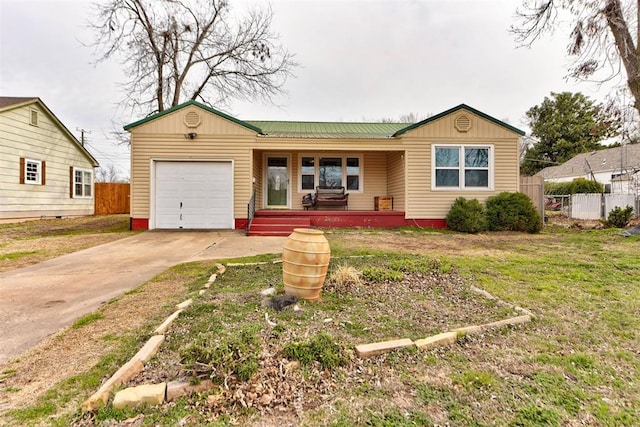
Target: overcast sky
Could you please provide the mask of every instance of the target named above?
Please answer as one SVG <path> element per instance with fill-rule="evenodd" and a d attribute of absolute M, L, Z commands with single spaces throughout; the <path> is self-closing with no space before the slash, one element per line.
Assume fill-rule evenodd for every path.
<path fill-rule="evenodd" d="M 288 96 L 275 99 L 277 106 L 238 101 L 221 110 L 243 120 L 375 121 L 383 117 L 394 118 L 413 112 L 421 116 L 436 114 L 463 103 L 526 131 L 525 112 L 554 91 L 581 92 L 598 101 L 605 99 L 606 90 L 596 85 L 565 80 L 567 65 L 565 35 L 559 33 L 540 41 L 531 49 L 519 48 L 508 30 L 514 19 L 515 8 L 521 2 L 510 0 L 335 1 L 319 0 L 272 0 L 274 14 L 273 30 L 280 35 L 283 44 L 301 65 L 286 85 Z M 84 0 L 0 0 L 0 96 L 39 96 L 69 130 L 80 138 L 79 128 L 87 130 L 88 148 L 104 167 L 114 163 L 122 179 L 129 177 L 128 149 L 116 145 L 110 135 L 113 120 L 125 125 L 143 117 L 121 116 L 117 105 L 122 97 L 118 83 L 124 80 L 117 62 L 92 65 L 92 49 L 82 46 L 93 39 L 85 24 L 91 13 L 91 1 Z"/>

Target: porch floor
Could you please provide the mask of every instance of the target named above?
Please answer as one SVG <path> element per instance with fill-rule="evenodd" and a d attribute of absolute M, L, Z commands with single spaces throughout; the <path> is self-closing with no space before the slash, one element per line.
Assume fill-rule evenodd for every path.
<path fill-rule="evenodd" d="M 248 235 L 260 235 L 285 236 L 290 234 L 294 228 L 308 228 L 312 227 L 327 228 L 352 227 L 375 228 L 393 227 L 406 225 L 405 211 L 346 210 L 257 210 Z"/>

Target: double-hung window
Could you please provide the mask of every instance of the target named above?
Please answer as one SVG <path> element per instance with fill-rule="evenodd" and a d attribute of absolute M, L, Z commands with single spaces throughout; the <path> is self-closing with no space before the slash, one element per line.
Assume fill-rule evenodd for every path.
<path fill-rule="evenodd" d="M 432 155 L 433 161 L 432 189 L 439 190 L 463 189 L 470 190 L 493 190 L 493 146 L 434 145 Z"/>
<path fill-rule="evenodd" d="M 362 158 L 359 156 L 324 156 L 302 155 L 300 158 L 300 188 L 302 191 L 309 190 L 315 190 L 315 186 L 332 187 L 344 187 L 348 190 L 355 191 L 362 191 Z"/>
<path fill-rule="evenodd" d="M 73 168 L 73 198 L 86 197 L 92 197 L 92 181 L 93 175 L 91 170 Z"/>
<path fill-rule="evenodd" d="M 24 164 L 24 184 L 31 184 L 40 185 L 42 182 L 42 162 L 37 160 L 25 159 Z"/>

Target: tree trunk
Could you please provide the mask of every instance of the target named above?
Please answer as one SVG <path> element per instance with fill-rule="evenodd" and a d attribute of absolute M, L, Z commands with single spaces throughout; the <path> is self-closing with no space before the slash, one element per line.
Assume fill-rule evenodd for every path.
<path fill-rule="evenodd" d="M 640 115 L 640 63 L 639 52 L 630 33 L 628 25 L 624 18 L 620 0 L 608 0 L 603 12 L 606 18 L 609 27 L 614 37 L 616 46 L 627 74 L 628 84 L 629 89 L 634 97 L 634 107 Z M 636 7 L 640 16 L 640 5 Z"/>

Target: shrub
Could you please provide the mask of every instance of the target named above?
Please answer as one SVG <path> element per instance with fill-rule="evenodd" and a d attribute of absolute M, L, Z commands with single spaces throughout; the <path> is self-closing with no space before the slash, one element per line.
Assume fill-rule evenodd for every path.
<path fill-rule="evenodd" d="M 469 233 L 478 233 L 487 229 L 485 209 L 479 201 L 475 199 L 468 200 L 463 197 L 458 197 L 454 202 L 449 212 L 446 217 L 446 224 L 451 230 Z"/>
<path fill-rule="evenodd" d="M 486 204 L 488 229 L 492 231 L 524 231 L 530 233 L 538 233 L 542 228 L 542 220 L 539 214 L 529 198 L 524 193 L 514 193 L 504 192 L 488 198 Z"/>
<path fill-rule="evenodd" d="M 600 183 L 582 178 L 577 178 L 570 182 L 561 182 L 557 183 L 551 182 L 545 183 L 545 194 L 552 195 L 565 195 L 583 193 L 604 193 L 604 185 Z"/>
<path fill-rule="evenodd" d="M 608 217 L 605 223 L 606 227 L 622 228 L 627 226 L 633 215 L 633 207 L 627 206 L 623 209 L 619 207 L 616 207 L 609 212 Z"/>

